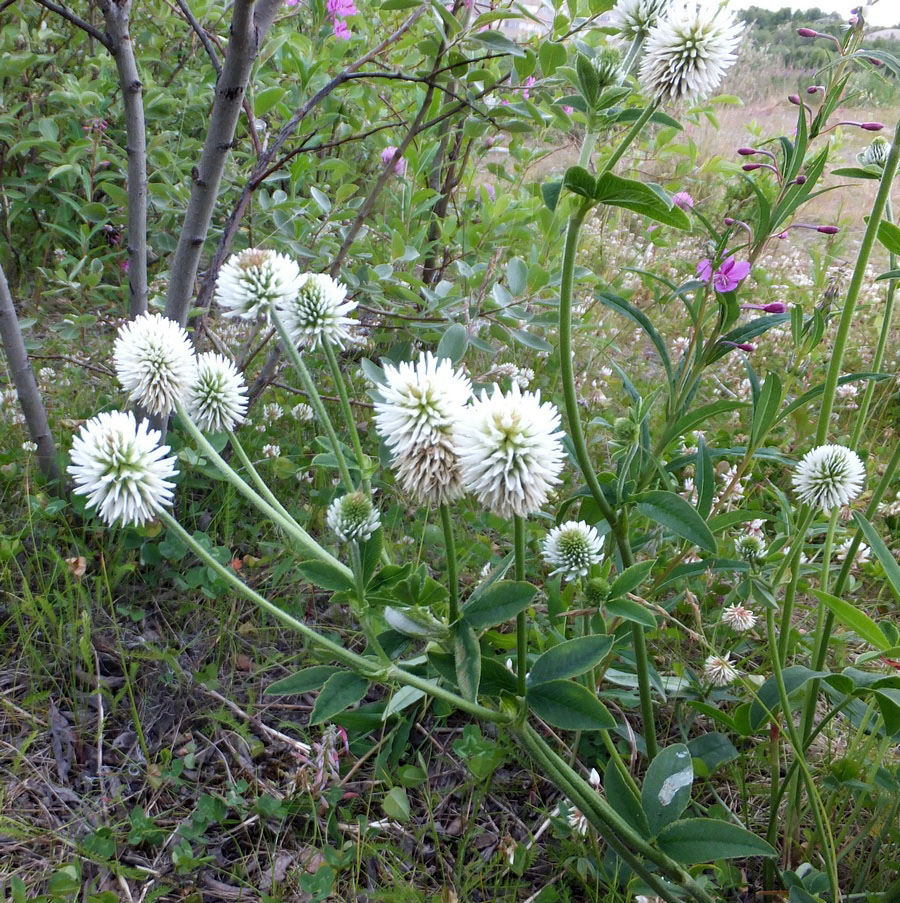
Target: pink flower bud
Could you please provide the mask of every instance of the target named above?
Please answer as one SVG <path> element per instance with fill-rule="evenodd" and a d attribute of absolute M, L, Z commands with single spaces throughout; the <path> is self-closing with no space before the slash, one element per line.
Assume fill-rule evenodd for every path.
<path fill-rule="evenodd" d="M 820 85 L 810 85 L 806 90 L 809 95 L 815 94 L 821 92 L 823 95 L 825 92 L 825 87 Z"/>
<path fill-rule="evenodd" d="M 799 185 L 803 185 L 807 181 L 807 177 L 801 174 L 797 176 L 794 182 Z"/>
<path fill-rule="evenodd" d="M 870 131 L 879 131 L 883 129 L 884 125 L 878 122 L 865 122 L 860 125 L 862 129 Z"/>
<path fill-rule="evenodd" d="M 787 312 L 787 306 L 782 302 L 773 302 L 763 306 L 763 310 L 769 313 L 780 314 Z"/>
<path fill-rule="evenodd" d="M 728 226 L 732 226 L 735 222 L 734 218 L 729 217 L 725 217 L 727 218 L 724 218 L 724 224 Z"/>
<path fill-rule="evenodd" d="M 745 164 L 741 167 L 743 171 L 748 172 L 756 170 L 761 168 L 762 164 L 756 163 L 751 163 L 749 164 Z"/>
<path fill-rule="evenodd" d="M 815 38 L 818 34 L 815 30 L 807 27 L 799 27 L 797 31 L 798 36 L 809 38 Z"/>
<path fill-rule="evenodd" d="M 788 96 L 789 102 L 795 105 L 801 105 L 801 100 L 798 94 L 792 94 Z"/>
<path fill-rule="evenodd" d="M 742 147 L 737 150 L 738 155 L 747 156 L 754 155 L 758 153 L 756 149 L 748 147 Z"/>
<path fill-rule="evenodd" d="M 824 225 L 822 226 L 818 226 L 816 230 L 817 231 L 823 234 L 830 235 L 836 234 L 840 231 L 838 227 L 834 226 Z"/>

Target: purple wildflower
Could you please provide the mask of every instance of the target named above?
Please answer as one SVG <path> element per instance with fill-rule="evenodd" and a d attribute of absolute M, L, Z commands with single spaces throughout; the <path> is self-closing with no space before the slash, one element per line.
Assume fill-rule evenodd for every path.
<path fill-rule="evenodd" d="M 691 194 L 686 191 L 678 191 L 672 198 L 674 204 L 682 210 L 688 210 L 693 208 L 694 204 L 694 200 L 691 195 Z"/>
<path fill-rule="evenodd" d="M 393 161 L 394 163 L 394 172 L 399 176 L 403 176 L 406 172 L 407 166 L 407 162 L 402 156 L 398 156 L 398 148 L 389 144 L 381 153 L 381 157 L 382 163 L 386 165 Z"/>

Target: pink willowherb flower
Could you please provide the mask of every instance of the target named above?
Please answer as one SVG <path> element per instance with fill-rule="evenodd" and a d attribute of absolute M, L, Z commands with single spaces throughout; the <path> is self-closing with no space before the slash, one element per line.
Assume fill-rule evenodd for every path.
<path fill-rule="evenodd" d="M 530 76 L 525 79 L 523 84 L 522 93 L 523 98 L 528 99 L 530 95 L 529 89 L 535 84 L 536 80 L 534 76 Z"/>
<path fill-rule="evenodd" d="M 345 18 L 359 13 L 352 0 L 327 0 L 327 13 L 334 19 L 341 18 Z"/>
<path fill-rule="evenodd" d="M 381 154 L 382 163 L 386 165 L 393 160 L 394 164 L 394 173 L 402 177 L 405 173 L 407 168 L 407 161 L 401 156 L 398 157 L 398 149 L 394 146 L 390 145 L 385 147 Z"/>
<path fill-rule="evenodd" d="M 345 20 L 339 18 L 334 20 L 333 32 L 335 37 L 340 40 L 348 40 L 351 38 L 351 34 Z"/>
<path fill-rule="evenodd" d="M 571 115 L 574 111 L 574 107 L 567 105 L 563 105 L 562 108 L 564 112 L 568 115 Z"/>
<path fill-rule="evenodd" d="M 496 191 L 494 185 L 490 183 L 485 183 L 482 187 L 483 191 L 487 194 L 491 201 L 495 201 L 496 197 Z"/>
<path fill-rule="evenodd" d="M 715 290 L 720 293 L 730 292 L 737 288 L 740 283 L 750 273 L 750 264 L 746 261 L 736 261 L 733 254 L 724 260 L 713 276 L 712 269 L 712 262 L 708 259 L 701 260 L 698 264 L 696 272 L 699 279 L 704 282 L 711 282 Z"/>
<path fill-rule="evenodd" d="M 678 191 L 672 198 L 674 204 L 683 210 L 693 209 L 694 204 L 694 200 L 688 191 Z"/>

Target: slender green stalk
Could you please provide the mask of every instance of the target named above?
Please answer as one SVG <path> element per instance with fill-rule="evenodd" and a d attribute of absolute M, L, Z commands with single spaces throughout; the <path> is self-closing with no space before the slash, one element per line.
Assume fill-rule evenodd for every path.
<path fill-rule="evenodd" d="M 574 269 L 580 229 L 590 208 L 590 204 L 583 204 L 570 219 L 567 234 L 561 275 L 559 325 L 559 344 L 561 379 L 570 437 L 580 469 L 593 498 L 610 525 L 625 568 L 633 564 L 633 557 L 625 526 L 617 519 L 599 484 L 588 451 L 579 413 L 573 363 L 572 340 L 572 317 Z M 654 758 L 657 751 L 652 695 L 648 669 L 648 658 L 643 626 L 634 623 L 631 625 L 644 733 L 648 757 Z"/>
<path fill-rule="evenodd" d="M 888 281 L 885 305 L 883 309 L 881 330 L 871 368 L 873 372 L 880 372 L 883 362 L 887 343 L 891 330 L 895 300 L 895 294 L 898 280 L 893 279 Z M 866 385 L 862 399 L 860 403 L 855 426 L 850 443 L 851 448 L 857 448 L 864 428 L 875 389 L 875 384 L 874 380 L 869 380 Z M 885 206 L 884 220 L 893 223 L 892 209 L 889 196 Z M 889 269 L 894 270 L 897 266 L 897 256 L 890 252 L 889 257 Z"/>
<path fill-rule="evenodd" d="M 814 819 L 823 847 L 823 853 L 834 900 L 840 900 L 840 891 L 833 837 L 812 777 L 803 755 L 803 745 L 800 739 L 792 716 L 789 697 L 784 680 L 782 667 L 776 643 L 776 630 L 774 612 L 771 608 L 766 608 L 766 622 L 770 656 L 773 671 L 778 689 L 784 724 L 793 748 L 794 755 L 806 787 Z"/>
<path fill-rule="evenodd" d="M 299 352 L 281 321 L 273 311 L 271 315 L 273 324 L 277 330 L 283 346 L 299 375 L 310 404 L 314 411 L 332 446 L 342 480 L 348 492 L 353 490 L 354 486 L 344 458 L 342 449 L 333 425 L 310 374 Z"/>
<path fill-rule="evenodd" d="M 295 519 L 280 502 L 261 477 L 246 452 L 246 451 L 233 430 L 228 430 L 229 441 L 242 464 L 249 474 L 253 483 L 264 499 L 281 513 L 285 517 L 296 523 Z"/>
<path fill-rule="evenodd" d="M 449 506 L 443 502 L 439 507 L 445 542 L 445 547 L 447 563 L 447 578 L 449 594 L 449 623 L 455 623 L 459 618 L 459 591 L 458 572 L 455 540 L 452 521 Z"/>
<path fill-rule="evenodd" d="M 515 717 L 511 714 L 497 711 L 467 700 L 432 681 L 414 675 L 394 665 L 385 665 L 373 659 L 353 653 L 292 616 L 278 607 L 240 580 L 233 571 L 219 562 L 205 549 L 200 545 L 168 511 L 163 509 L 157 512 L 159 519 L 212 570 L 238 592 L 285 625 L 296 631 L 313 645 L 326 652 L 334 659 L 349 667 L 368 679 L 386 684 L 393 682 L 414 687 L 476 717 L 495 723 L 511 723 Z"/>
<path fill-rule="evenodd" d="M 289 517 L 285 517 L 281 512 L 250 487 L 222 458 L 198 428 L 180 402 L 176 403 L 176 411 L 188 432 L 206 456 L 218 469 L 224 478 L 228 482 L 294 540 L 306 551 L 318 559 L 326 561 L 349 577 L 353 577 L 350 569 L 320 546 L 307 532 Z"/>
<path fill-rule="evenodd" d="M 579 158 L 578 165 L 584 168 L 588 168 L 597 139 L 597 135 L 590 124 L 585 133 Z"/>
<path fill-rule="evenodd" d="M 859 294 L 866 275 L 866 269 L 889 196 L 893 180 L 900 161 L 900 123 L 898 123 L 866 228 L 857 256 L 837 330 L 825 382 L 816 437 L 816 445 L 826 444 L 834 402 L 834 398 Z"/>
<path fill-rule="evenodd" d="M 608 173 L 622 157 L 627 149 L 638 136 L 659 105 L 659 101 L 654 101 L 645 108 L 640 115 L 611 156 L 606 162 L 601 172 L 601 175 Z"/>
<path fill-rule="evenodd" d="M 323 343 L 325 353 L 339 397 L 343 415 L 360 470 L 363 488 L 366 493 L 370 492 L 369 480 L 365 477 L 366 469 L 366 458 L 363 451 L 346 387 L 346 382 L 341 371 L 333 346 L 326 339 Z"/>
<path fill-rule="evenodd" d="M 517 670 L 518 692 L 523 698 L 526 694 L 527 654 L 527 622 L 525 612 L 521 612 L 517 615 L 516 624 L 517 652 Z M 525 581 L 525 523 L 524 518 L 518 515 L 514 515 L 514 572 L 516 581 Z"/>
<path fill-rule="evenodd" d="M 781 665 L 785 664 L 790 636 L 792 618 L 800 571 L 800 559 L 807 531 L 815 515 L 815 509 L 805 505 L 800 511 L 800 525 L 792 540 L 790 555 L 784 558 L 776 573 L 774 583 L 778 581 L 785 571 L 786 567 L 790 567 L 791 572 L 782 607 L 781 629 L 778 639 L 777 649 Z"/>

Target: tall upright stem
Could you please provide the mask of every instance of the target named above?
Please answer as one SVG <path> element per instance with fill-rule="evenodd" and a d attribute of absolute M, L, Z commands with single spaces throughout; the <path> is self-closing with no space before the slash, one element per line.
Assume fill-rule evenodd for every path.
<path fill-rule="evenodd" d="M 351 479 L 335 429 L 326 410 L 313 380 L 297 348 L 277 314 L 272 311 L 272 321 L 278 333 L 285 350 L 299 375 L 310 404 L 314 411 L 332 446 L 341 478 L 348 492 L 353 490 L 354 485 Z"/>
<path fill-rule="evenodd" d="M 526 693 L 527 655 L 527 624 L 525 612 L 520 612 L 517 616 L 516 625 L 517 647 L 517 675 L 519 696 L 525 697 Z M 522 516 L 514 515 L 514 572 L 516 581 L 525 581 L 525 522 Z"/>
<path fill-rule="evenodd" d="M 449 621 L 452 625 L 459 619 L 459 596 L 458 573 L 455 540 L 449 506 L 443 502 L 439 507 L 445 542 L 445 547 L 447 563 L 447 573 L 448 589 L 450 594 L 449 601 Z"/>
<path fill-rule="evenodd" d="M 852 274 L 833 347 L 823 393 L 816 436 L 816 445 L 823 445 L 827 440 L 837 384 L 859 294 L 866 275 L 866 269 L 877 235 L 878 229 L 890 195 L 891 186 L 900 161 L 900 123 L 898 123 L 866 228 L 856 259 L 856 263 Z"/>
<path fill-rule="evenodd" d="M 323 345 L 326 356 L 338 394 L 343 415 L 360 470 L 364 492 L 369 493 L 369 481 L 365 476 L 366 470 L 365 459 L 348 395 L 345 380 L 342 373 L 333 347 L 330 342 L 324 340 Z"/>

